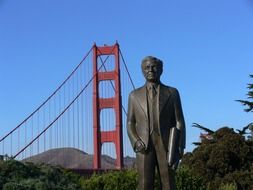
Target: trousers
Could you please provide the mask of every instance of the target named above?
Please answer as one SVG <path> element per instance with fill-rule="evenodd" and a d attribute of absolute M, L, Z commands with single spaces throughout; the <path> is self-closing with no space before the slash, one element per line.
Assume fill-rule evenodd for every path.
<path fill-rule="evenodd" d="M 152 132 L 150 135 L 148 147 L 146 151 L 144 152 L 139 152 L 136 154 L 137 166 L 137 170 L 139 175 L 138 184 L 138 189 L 141 190 L 153 190 L 154 188 L 155 167 L 157 167 L 157 169 L 159 176 L 161 186 L 163 190 L 175 190 L 174 170 L 170 169 L 168 165 L 167 158 L 167 152 L 164 147 L 163 144 L 161 136 L 155 132 Z"/>

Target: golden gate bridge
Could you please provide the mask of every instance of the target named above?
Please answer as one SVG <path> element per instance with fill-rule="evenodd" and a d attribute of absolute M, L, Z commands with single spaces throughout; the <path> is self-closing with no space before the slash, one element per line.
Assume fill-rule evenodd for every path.
<path fill-rule="evenodd" d="M 85 168 L 95 170 L 101 169 L 101 155 L 110 155 L 115 157 L 115 168 L 120 169 L 124 168 L 124 155 L 134 155 L 127 137 L 126 124 L 127 96 L 131 90 L 135 88 L 131 77 L 118 43 L 111 46 L 98 46 L 94 44 L 78 65 L 50 96 L 43 102 L 29 115 L 18 125 L 6 134 L 0 137 L 0 154 L 9 156 L 15 159 L 24 160 L 50 150 L 69 148 L 73 148 L 86 153 L 93 155 L 93 161 L 92 168 Z M 60 156 L 55 159 L 63 159 Z"/>

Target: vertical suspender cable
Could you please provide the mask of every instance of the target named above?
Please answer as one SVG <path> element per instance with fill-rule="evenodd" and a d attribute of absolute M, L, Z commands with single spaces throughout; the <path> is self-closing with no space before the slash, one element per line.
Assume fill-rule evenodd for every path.
<path fill-rule="evenodd" d="M 54 147 L 57 148 L 57 123 L 58 123 L 57 121 L 54 125 Z M 56 100 L 54 97 L 54 119 L 56 117 L 57 113 L 57 106 L 56 103 L 57 105 Z"/>
<path fill-rule="evenodd" d="M 1 141 L 3 142 L 2 145 L 2 155 L 6 154 L 5 153 L 4 144 L 5 140 Z"/>
<path fill-rule="evenodd" d="M 68 147 L 72 146 L 71 145 L 71 142 L 70 144 L 71 140 L 71 133 L 70 124 L 71 126 L 70 121 L 70 110 L 68 110 L 67 117 L 68 135 L 67 140 L 68 138 Z M 70 102 L 71 98 L 70 99 L 71 93 L 71 86 L 70 88 L 71 83 L 69 83 L 68 88 L 68 102 Z"/>
<path fill-rule="evenodd" d="M 52 128 L 50 128 L 49 133 L 49 149 L 52 149 Z M 48 118 L 50 123 L 51 121 L 51 99 L 49 102 L 49 110 L 48 114 L 49 112 L 49 117 Z"/>
<path fill-rule="evenodd" d="M 25 144 L 27 144 L 27 122 L 25 122 L 24 126 L 25 124 Z M 24 155 L 26 158 L 26 151 L 24 151 Z"/>
<path fill-rule="evenodd" d="M 62 123 L 61 122 L 61 118 L 59 118 L 58 123 L 58 135 L 57 133 L 58 137 L 58 142 L 59 140 L 58 144 L 58 148 L 62 146 L 61 143 L 61 127 Z M 61 93 L 59 93 L 59 113 L 61 113 L 61 107 L 62 109 L 61 100 Z"/>
<path fill-rule="evenodd" d="M 57 120 L 56 125 L 56 145 L 57 149 L 59 146 L 59 131 L 58 133 L 59 129 L 58 131 L 59 127 L 58 128 L 59 124 L 59 120 Z M 57 100 L 56 105 L 57 110 L 56 111 L 58 116 L 59 110 L 59 103 Z"/>
<path fill-rule="evenodd" d="M 73 122 L 72 126 L 73 132 L 73 138 L 72 136 L 73 140 L 73 147 L 75 147 L 75 110 L 74 105 L 72 108 L 73 112 L 72 116 Z M 74 77 L 72 82 L 73 86 L 72 88 L 73 88 L 73 92 L 72 90 L 73 93 L 72 94 L 74 98 L 74 92 L 75 88 L 74 87 L 75 87 L 74 83 L 75 85 L 74 81 Z"/>
<path fill-rule="evenodd" d="M 11 139 L 10 137 L 11 141 L 11 145 L 10 144 L 11 148 L 10 146 L 11 150 L 10 156 L 14 155 L 13 154 L 12 149 L 13 142 L 12 141 L 13 140 L 12 135 L 14 134 L 11 134 Z"/>
<path fill-rule="evenodd" d="M 84 115 L 83 110 L 85 101 L 84 103 L 84 94 L 82 94 L 80 98 L 81 98 L 81 116 L 80 114 L 81 120 L 81 150 L 84 151 L 84 130 L 83 126 L 84 128 L 83 124 L 84 126 L 83 120 L 84 122 Z M 83 78 L 83 74 L 82 69 L 84 68 L 81 68 L 80 73 L 81 82 L 80 86 L 81 84 L 81 88 L 82 90 Z"/>
<path fill-rule="evenodd" d="M 34 120 L 34 116 L 32 116 L 31 125 L 31 139 L 33 139 L 33 135 L 34 131 L 33 132 L 34 128 L 33 124 Z M 30 150 L 30 158 L 33 154 L 33 145 L 29 146 L 31 147 Z"/>
<path fill-rule="evenodd" d="M 43 122 L 44 130 L 46 126 L 45 115 L 45 107 L 43 110 Z M 46 145 L 46 135 L 44 132 L 43 137 L 44 141 L 43 139 L 44 143 L 43 141 L 44 147 L 43 146 L 44 150 L 45 153 Z"/>
<path fill-rule="evenodd" d="M 50 97 L 45 101 L 31 114 L 16 127 L 10 132 L 2 138 L 1 137 L 0 142 L 3 142 L 3 154 L 5 153 L 4 146 L 6 141 L 4 141 L 6 137 L 7 138 L 10 134 L 10 149 L 8 150 L 10 154 L 12 154 L 13 148 L 13 146 L 15 146 L 15 151 L 17 146 L 18 152 L 20 149 L 22 145 L 23 147 L 23 143 L 27 144 L 29 139 L 33 139 L 34 134 L 34 124 L 33 120 L 36 113 L 37 114 L 37 118 L 38 120 L 35 119 L 36 123 L 38 124 L 37 129 L 38 134 L 40 133 L 40 129 L 45 130 L 44 126 L 50 123 L 51 116 L 50 105 L 50 101 L 49 104 L 49 108 L 45 107 L 47 103 L 51 100 L 62 87 L 70 78 L 76 71 L 80 66 L 82 63 L 90 53 L 92 49 L 92 47 L 89 52 L 87 54 L 75 69 L 59 87 L 54 92 Z M 35 139 L 37 140 L 37 152 L 38 154 L 41 150 L 44 143 L 44 152 L 47 148 L 47 147 L 48 142 L 51 149 L 52 145 L 52 140 L 51 136 L 52 136 L 51 129 L 49 132 L 49 142 L 47 141 L 48 137 L 47 138 L 48 133 L 44 133 L 44 141 L 45 142 L 40 145 L 39 138 Z M 16 138 L 16 134 L 17 134 L 18 138 L 18 143 L 14 145 L 13 141 L 13 135 L 15 135 L 15 140 Z M 31 156 L 33 153 L 33 146 L 31 143 L 31 147 L 29 147 Z M 22 152 L 22 156 L 27 156 L 27 149 L 24 149 L 24 152 Z M 46 116 L 49 112 L 48 122 L 46 117 Z M 40 119 L 40 110 L 42 114 Z M 13 134 L 17 129 L 17 133 L 15 134 Z M 45 125 L 40 127 L 43 124 Z M 28 127 L 30 127 L 29 129 L 28 131 Z M 36 128 L 35 126 L 35 130 L 36 132 Z"/>
<path fill-rule="evenodd" d="M 63 147 L 66 147 L 66 125 L 65 121 L 66 123 L 65 113 L 62 117 L 62 126 L 63 136 L 62 134 L 63 142 Z M 65 93 L 66 90 L 64 85 L 63 92 L 63 101 L 64 109 L 66 106 L 66 91 Z"/>
<path fill-rule="evenodd" d="M 18 130 L 18 150 L 20 150 L 20 127 Z"/>
<path fill-rule="evenodd" d="M 77 149 L 80 150 L 80 140 L 79 142 L 80 138 L 80 132 L 79 127 L 80 129 L 80 124 L 79 117 L 80 119 L 79 114 L 79 104 L 80 98 L 82 95 L 77 99 L 77 106 L 76 104 L 77 108 Z M 77 81 L 76 79 L 77 90 L 77 94 L 79 91 L 80 87 L 79 85 L 80 81 L 79 74 L 80 76 L 79 71 L 78 69 L 78 72 L 76 73 L 77 77 L 76 75 Z M 79 161 L 81 158 L 79 153 L 79 155 Z"/>
<path fill-rule="evenodd" d="M 37 133 L 39 134 L 40 118 L 39 115 L 40 111 L 38 111 L 37 120 Z M 38 137 L 37 144 L 37 154 L 39 154 L 39 146 L 40 146 L 39 142 L 39 138 Z"/>

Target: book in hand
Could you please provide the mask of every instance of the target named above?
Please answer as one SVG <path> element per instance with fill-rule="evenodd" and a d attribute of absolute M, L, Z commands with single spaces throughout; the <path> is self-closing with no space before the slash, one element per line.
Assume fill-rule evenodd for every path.
<path fill-rule="evenodd" d="M 177 162 L 178 162 L 179 158 L 179 146 L 180 134 L 180 130 L 179 130 L 175 127 L 174 127 L 170 129 L 169 141 L 168 150 L 168 162 L 169 166 L 171 166 Z"/>

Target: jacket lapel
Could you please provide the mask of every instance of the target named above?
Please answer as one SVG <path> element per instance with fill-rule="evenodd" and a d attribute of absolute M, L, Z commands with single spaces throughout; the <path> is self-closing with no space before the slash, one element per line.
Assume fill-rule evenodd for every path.
<path fill-rule="evenodd" d="M 160 115 L 164 107 L 169 99 L 171 95 L 171 93 L 168 87 L 167 87 L 162 84 L 160 84 L 159 97 L 159 113 Z M 147 106 L 146 86 L 145 84 L 138 92 L 137 95 L 138 100 L 137 100 L 140 107 L 144 113 L 144 114 L 147 120 L 148 117 Z"/>
<path fill-rule="evenodd" d="M 171 95 L 171 93 L 168 87 L 166 87 L 162 84 L 160 85 L 159 100 L 159 113 L 160 115 L 164 107 L 169 99 L 169 98 Z"/>
<path fill-rule="evenodd" d="M 144 85 L 141 89 L 140 87 L 139 93 L 138 91 L 137 96 L 138 100 L 137 100 L 140 107 L 143 111 L 146 118 L 146 119 L 148 118 L 147 113 L 148 115 L 147 108 L 147 102 L 146 89 L 146 85 Z"/>

